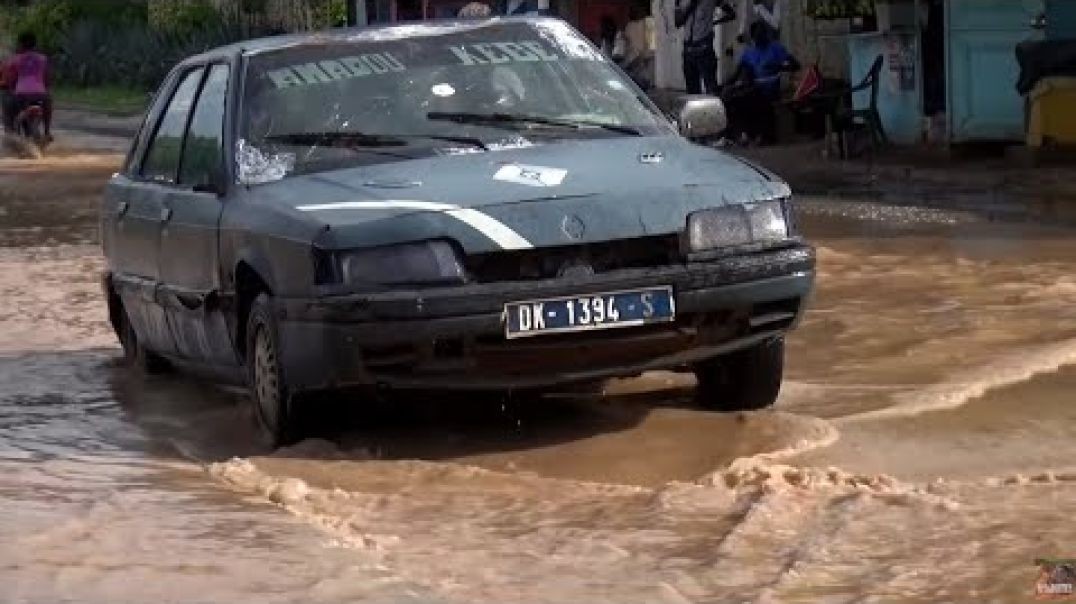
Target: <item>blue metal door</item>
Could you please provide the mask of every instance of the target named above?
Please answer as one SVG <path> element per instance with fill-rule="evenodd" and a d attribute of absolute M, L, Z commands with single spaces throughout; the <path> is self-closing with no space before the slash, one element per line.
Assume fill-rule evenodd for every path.
<path fill-rule="evenodd" d="M 951 141 L 956 142 L 983 140 L 1022 140 L 1024 136 L 1024 99 L 1016 92 L 1015 85 L 1019 76 L 1019 69 L 1015 57 L 1015 46 L 1026 39 L 1043 39 L 1043 31 L 1035 27 L 1046 10 L 1045 0 L 950 0 L 947 4 L 947 19 L 948 111 Z"/>

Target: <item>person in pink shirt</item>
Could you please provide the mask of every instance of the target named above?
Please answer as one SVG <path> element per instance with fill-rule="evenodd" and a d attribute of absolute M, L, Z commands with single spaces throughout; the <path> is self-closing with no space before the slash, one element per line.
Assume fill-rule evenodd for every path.
<path fill-rule="evenodd" d="M 32 103 L 42 103 L 45 111 L 44 124 L 46 135 L 51 137 L 52 105 L 49 89 L 50 80 L 48 60 L 46 56 L 36 50 L 36 36 L 30 32 L 24 32 L 18 36 L 16 54 L 9 58 L 3 67 L 3 81 L 8 93 L 6 106 L 4 108 L 4 129 L 9 132 L 13 130 L 15 118 L 22 109 Z"/>

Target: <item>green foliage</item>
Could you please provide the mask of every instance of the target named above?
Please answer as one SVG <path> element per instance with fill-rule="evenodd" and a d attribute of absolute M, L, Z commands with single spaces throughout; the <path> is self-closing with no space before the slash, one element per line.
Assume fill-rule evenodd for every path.
<path fill-rule="evenodd" d="M 190 35 L 201 30 L 209 28 L 221 21 L 222 17 L 209 0 L 168 0 L 155 2 L 151 5 L 149 19 L 155 28 L 162 29 L 178 35 Z"/>
<path fill-rule="evenodd" d="M 24 6 L 13 6 L 4 10 L 0 17 L 0 29 L 5 29 L 10 36 L 15 36 L 24 31 L 33 32 L 37 37 L 39 48 L 50 54 L 58 51 L 62 40 L 72 23 L 82 20 L 96 20 L 122 26 L 144 24 L 146 20 L 147 8 L 145 0 L 37 0 Z"/>
<path fill-rule="evenodd" d="M 325 27 L 342 27 L 347 25 L 347 4 L 346 0 L 326 0 L 318 9 L 317 22 Z"/>
<path fill-rule="evenodd" d="M 84 21 L 74 24 L 61 43 L 61 52 L 53 59 L 58 80 L 77 86 L 98 86 L 106 84 L 121 84 L 127 87 L 148 90 L 155 89 L 163 78 L 176 63 L 190 56 L 241 39 L 241 33 L 235 25 L 218 18 L 211 24 L 196 30 L 159 30 L 147 28 L 130 28 L 116 29 L 98 21 Z"/>
<path fill-rule="evenodd" d="M 238 11 L 225 8 L 219 11 L 212 0 L 38 0 L 22 6 L 8 6 L 9 0 L 0 0 L 0 34 L 6 31 L 11 35 L 24 30 L 33 31 L 37 36 L 40 48 L 51 56 L 56 80 L 70 88 L 110 86 L 127 90 L 153 90 L 173 65 L 191 55 L 248 37 L 253 37 L 273 21 L 269 14 L 275 5 L 267 0 L 243 0 Z M 280 23 L 288 29 L 325 28 L 346 25 L 347 0 L 304 0 L 302 5 L 282 4 L 290 10 L 300 6 L 306 16 L 302 21 Z"/>
<path fill-rule="evenodd" d="M 52 93 L 56 102 L 68 106 L 97 111 L 115 115 L 134 115 L 144 111 L 149 101 L 149 95 L 144 88 L 136 88 L 111 84 L 96 85 L 92 87 L 79 87 L 64 83 L 53 87 Z"/>
<path fill-rule="evenodd" d="M 243 11 L 248 14 L 262 14 L 266 12 L 268 4 L 268 0 L 245 0 L 242 4 Z"/>
<path fill-rule="evenodd" d="M 145 24 L 147 20 L 148 9 L 146 0 L 66 0 L 72 12 L 72 21 L 83 20 L 96 20 L 122 26 L 133 26 Z"/>
<path fill-rule="evenodd" d="M 38 47 L 46 52 L 54 52 L 58 47 L 63 33 L 70 24 L 73 14 L 71 4 L 66 0 L 41 0 L 13 13 L 6 27 L 12 35 L 17 35 L 25 31 L 33 32 L 37 36 Z"/>

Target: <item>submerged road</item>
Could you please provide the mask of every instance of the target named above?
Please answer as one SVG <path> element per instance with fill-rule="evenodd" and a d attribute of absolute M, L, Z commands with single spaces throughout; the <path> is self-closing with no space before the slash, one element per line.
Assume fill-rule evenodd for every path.
<path fill-rule="evenodd" d="M 803 227 L 819 247 L 820 276 L 810 313 L 789 342 L 787 382 L 774 411 L 719 415 L 692 407 L 691 377 L 662 373 L 610 383 L 604 393 L 519 402 L 464 396 L 417 395 L 335 411 L 315 437 L 271 454 L 258 447 L 242 395 L 182 376 L 144 377 L 124 368 L 100 298 L 96 214 L 101 186 L 122 160 L 122 140 L 62 136 L 69 147 L 38 163 L 0 159 L 0 510 L 0 602 L 611 602 L 1020 601 L 1030 599 L 1040 557 L 1076 557 L 1076 248 L 1073 231 L 1036 225 L 989 223 L 972 214 L 815 198 L 798 200 Z"/>

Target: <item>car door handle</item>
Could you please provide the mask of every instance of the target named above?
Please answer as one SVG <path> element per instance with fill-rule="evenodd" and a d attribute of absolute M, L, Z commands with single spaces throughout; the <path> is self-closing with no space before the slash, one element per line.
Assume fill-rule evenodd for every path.
<path fill-rule="evenodd" d="M 171 219 L 173 213 L 172 209 L 167 207 L 162 207 L 160 215 L 160 222 L 164 223 L 167 222 Z"/>
<path fill-rule="evenodd" d="M 125 201 L 119 201 L 116 206 L 116 214 L 117 218 L 121 218 L 125 215 L 129 208 L 129 202 Z"/>

